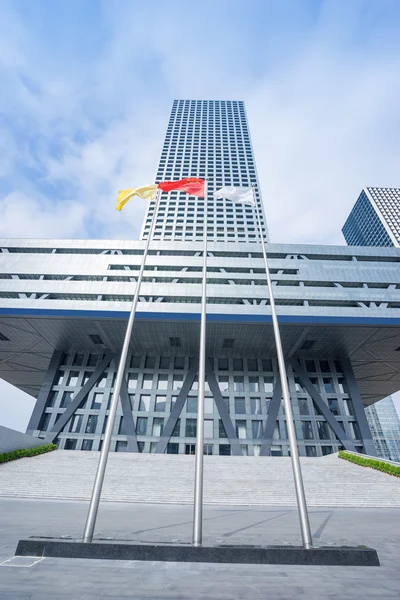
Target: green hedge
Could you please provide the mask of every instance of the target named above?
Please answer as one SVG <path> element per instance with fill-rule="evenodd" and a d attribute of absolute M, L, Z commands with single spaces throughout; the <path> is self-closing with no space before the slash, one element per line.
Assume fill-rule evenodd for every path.
<path fill-rule="evenodd" d="M 348 453 L 344 451 L 339 451 L 339 458 L 341 458 L 362 466 L 373 468 L 397 477 L 400 477 L 400 466 L 396 466 L 382 461 L 364 457 L 359 455 L 355 455 Z"/>
<path fill-rule="evenodd" d="M 21 458 L 34 456 L 55 450 L 58 446 L 54 444 L 45 444 L 32 448 L 26 449 L 22 449 L 0 454 L 0 464 L 17 459 Z"/>

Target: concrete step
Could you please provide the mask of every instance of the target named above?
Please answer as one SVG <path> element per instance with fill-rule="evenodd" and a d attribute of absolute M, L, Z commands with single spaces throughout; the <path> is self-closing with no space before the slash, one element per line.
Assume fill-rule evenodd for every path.
<path fill-rule="evenodd" d="M 204 456 L 204 503 L 219 505 L 274 506 L 295 506 L 296 502 L 290 457 L 242 457 Z M 102 497 L 102 501 L 119 502 L 193 504 L 194 456 L 120 453 L 110 453 Z M 0 497 L 14 497 L 89 500 L 99 457 L 99 452 L 57 451 L 47 454 L 0 465 Z M 367 507 L 400 507 L 400 480 L 380 472 L 357 466 L 332 455 L 324 458 L 302 458 L 301 462 L 308 506 Z"/>

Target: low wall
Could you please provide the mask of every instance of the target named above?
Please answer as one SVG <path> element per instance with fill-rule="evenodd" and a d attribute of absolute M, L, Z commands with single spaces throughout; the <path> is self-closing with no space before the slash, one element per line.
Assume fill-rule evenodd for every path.
<path fill-rule="evenodd" d="M 0 425 L 0 453 L 10 452 L 16 450 L 22 449 L 31 448 L 43 445 L 44 442 L 43 439 L 36 438 L 31 436 L 6 427 Z"/>

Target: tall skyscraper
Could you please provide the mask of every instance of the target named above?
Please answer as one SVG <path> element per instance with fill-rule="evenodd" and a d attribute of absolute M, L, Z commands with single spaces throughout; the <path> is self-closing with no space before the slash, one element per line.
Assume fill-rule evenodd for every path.
<path fill-rule="evenodd" d="M 368 422 L 374 441 L 378 456 L 395 461 L 400 462 L 400 419 L 395 407 L 391 396 L 386 398 L 366 408 L 366 414 Z"/>
<path fill-rule="evenodd" d="M 367 187 L 362 190 L 342 229 L 343 234 L 348 245 L 355 246 L 391 246 L 400 247 L 400 188 L 389 188 Z"/>
<path fill-rule="evenodd" d="M 264 236 L 268 240 L 262 201 L 244 105 L 243 101 L 216 101 L 174 100 L 156 178 L 157 183 L 164 180 L 176 180 L 188 177 L 208 178 L 207 238 L 214 241 L 233 242 L 256 242 L 259 238 L 257 223 L 253 208 L 223 200 L 214 201 L 213 192 L 225 185 L 240 186 L 254 186 L 258 206 L 260 210 Z M 204 229 L 204 200 L 184 193 L 172 192 L 162 194 L 155 225 L 154 240 L 193 241 L 202 239 Z M 145 239 L 148 235 L 155 204 L 153 201 L 149 206 L 140 238 Z"/>

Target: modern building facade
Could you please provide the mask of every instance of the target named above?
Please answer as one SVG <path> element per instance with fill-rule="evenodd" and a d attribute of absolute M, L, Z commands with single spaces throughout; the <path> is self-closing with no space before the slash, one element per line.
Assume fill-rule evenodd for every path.
<path fill-rule="evenodd" d="M 347 243 L 352 246 L 400 246 L 400 188 L 388 188 L 366 187 L 362 191 L 353 208 L 342 229 L 343 234 Z"/>
<path fill-rule="evenodd" d="M 197 379 L 204 229 L 207 225 L 207 383 L 205 409 L 205 453 L 227 455 L 288 455 L 289 450 L 263 259 L 252 208 L 213 200 L 212 192 L 223 185 L 254 185 L 260 207 L 261 199 L 243 102 L 175 101 L 156 180 L 207 175 L 209 182 L 206 225 L 204 200 L 172 192 L 162 195 L 147 261 L 111 448 L 120 451 L 193 454 L 196 440 Z M 149 207 L 140 241 L 86 240 L 0 240 L 0 376 L 37 398 L 27 432 L 67 449 L 100 450 L 121 348 L 154 203 Z M 320 456 L 344 448 L 375 454 L 375 450 L 364 408 L 400 388 L 400 249 L 268 244 L 270 268 L 288 373 L 299 451 L 302 456 Z"/>
<path fill-rule="evenodd" d="M 99 449 L 114 379 L 144 242 L 92 240 L 1 240 L 0 269 L 0 327 L 1 377 L 38 398 L 28 429 L 31 434 L 59 442 L 60 448 Z M 363 408 L 400 388 L 400 289 L 399 272 L 400 252 L 395 248 L 357 248 L 269 244 L 270 266 L 288 369 L 300 454 L 319 456 L 342 447 L 375 453 Z M 207 350 L 206 451 L 221 454 L 288 454 L 288 445 L 278 377 L 268 295 L 260 249 L 255 243 L 209 243 L 208 265 Z M 153 242 L 151 246 L 130 351 L 130 355 L 111 449 L 192 453 L 195 441 L 202 250 L 202 242 Z"/>
<path fill-rule="evenodd" d="M 393 399 L 389 396 L 366 408 L 366 415 L 375 445 L 378 457 L 389 459 L 395 461 L 400 462 L 400 419 L 393 402 Z"/>
<path fill-rule="evenodd" d="M 342 230 L 344 236 L 348 245 L 377 246 L 392 246 L 399 247 L 400 237 L 400 188 L 378 188 L 368 187 L 363 189 L 351 212 Z M 392 460 L 400 461 L 400 419 L 390 396 L 365 409 L 378 456 Z"/>
<path fill-rule="evenodd" d="M 153 237 L 155 240 L 194 241 L 203 239 L 205 212 L 207 208 L 207 240 L 238 242 L 255 242 L 260 238 L 253 208 L 221 200 L 214 201 L 213 192 L 225 185 L 240 186 L 254 186 L 256 198 L 261 216 L 264 238 L 268 239 L 263 207 L 244 103 L 240 101 L 215 101 L 175 100 L 173 105 L 157 172 L 156 183 L 165 180 L 178 180 L 189 176 L 207 178 L 207 206 L 203 199 L 178 192 L 163 193 L 160 200 Z M 155 205 L 153 201 L 149 206 L 142 230 L 141 239 L 145 239 L 148 235 Z"/>

